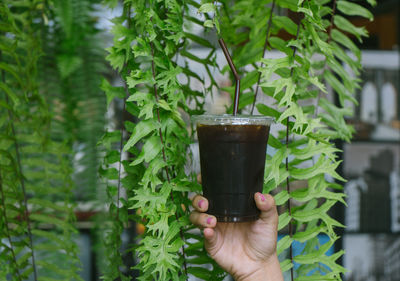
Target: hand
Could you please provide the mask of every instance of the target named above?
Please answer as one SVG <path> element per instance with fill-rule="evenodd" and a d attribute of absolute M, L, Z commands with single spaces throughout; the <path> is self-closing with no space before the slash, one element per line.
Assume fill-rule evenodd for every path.
<path fill-rule="evenodd" d="M 195 210 L 191 213 L 190 218 L 191 222 L 204 230 L 205 243 L 205 247 L 210 256 L 225 270 L 233 276 L 238 281 L 248 280 L 255 281 L 283 281 L 279 263 L 276 252 L 278 216 L 274 200 L 272 196 L 267 194 L 256 193 L 254 197 L 257 206 L 261 211 L 260 218 L 256 221 L 252 222 L 234 223 L 228 223 L 218 222 L 214 216 L 205 213 L 208 209 L 208 203 L 207 199 L 199 195 L 195 196 L 192 203 Z"/>

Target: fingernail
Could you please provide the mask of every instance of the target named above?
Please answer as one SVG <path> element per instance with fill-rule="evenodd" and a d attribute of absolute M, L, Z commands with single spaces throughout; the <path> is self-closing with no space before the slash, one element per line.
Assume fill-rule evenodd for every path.
<path fill-rule="evenodd" d="M 211 224 L 213 219 L 212 217 L 208 217 L 207 220 L 207 224 Z"/>
<path fill-rule="evenodd" d="M 265 196 L 261 193 L 260 194 L 261 201 L 265 201 L 266 200 Z"/>
<path fill-rule="evenodd" d="M 204 200 L 200 200 L 198 203 L 198 207 L 201 208 L 202 208 L 202 206 L 204 202 Z"/>

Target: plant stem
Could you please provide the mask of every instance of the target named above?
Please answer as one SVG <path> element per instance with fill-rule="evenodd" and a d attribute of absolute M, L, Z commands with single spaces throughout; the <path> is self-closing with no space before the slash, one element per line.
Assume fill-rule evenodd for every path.
<path fill-rule="evenodd" d="M 120 199 L 121 187 L 121 179 L 122 161 L 124 134 L 125 128 L 123 120 L 124 120 L 124 113 L 126 109 L 126 100 L 129 96 L 129 92 L 125 81 L 122 79 L 124 83 L 125 96 L 123 100 L 123 108 L 121 114 L 121 135 L 119 145 L 119 156 L 118 173 L 117 194 L 117 199 L 116 203 L 117 203 L 116 220 L 117 224 L 119 221 Z M 131 7 L 129 3 L 128 8 L 127 16 L 128 22 L 128 29 L 130 29 L 130 25 L 131 17 L 130 13 Z M 117 256 L 120 256 L 120 251 L 117 240 L 114 241 L 118 244 L 116 246 Z M 119 269 L 119 274 L 121 274 L 121 272 Z M 126 68 L 126 65 L 124 65 L 124 68 Z"/>
<path fill-rule="evenodd" d="M 154 59 L 155 59 L 154 54 L 154 46 L 152 42 L 150 42 L 152 59 L 151 63 L 152 73 L 153 78 L 156 82 L 156 73 Z M 162 154 L 164 162 L 167 163 L 166 155 L 165 152 L 165 148 L 162 131 L 160 126 L 159 130 L 159 134 L 162 147 Z M 187 266 L 185 257 L 185 253 L 184 246 L 182 246 L 182 253 L 184 261 L 184 270 L 186 275 L 188 274 L 187 271 Z M 157 87 L 156 83 L 154 83 L 154 93 L 157 103 L 159 99 Z M 169 173 L 168 166 L 165 166 L 164 168 L 166 175 L 168 183 L 170 183 L 170 178 Z M 161 124 L 161 122 L 159 108 L 157 107 L 156 109 L 158 122 Z M 184 235 L 182 231 L 182 229 L 180 229 L 180 235 L 182 240 L 184 241 Z M 170 196 L 173 203 L 174 199 L 172 191 L 171 190 Z M 177 212 L 175 212 L 175 213 L 176 220 L 180 220 Z"/>
<path fill-rule="evenodd" d="M 31 229 L 31 225 L 28 213 L 28 208 L 26 192 L 25 183 L 22 171 L 22 167 L 20 157 L 20 152 L 14 125 L 13 120 L 13 115 L 11 109 L 8 109 L 8 112 L 11 130 L 13 135 L 16 154 L 18 170 L 19 170 L 19 177 L 21 185 L 23 195 L 24 209 L 24 216 L 27 223 L 29 242 L 29 246 L 31 249 L 32 254 L 31 256 L 34 278 L 34 280 L 37 281 L 38 280 L 37 275 L 37 271 L 34 252 L 32 234 Z M 3 83 L 6 84 L 5 77 L 5 72 L 3 69 L 1 72 L 1 78 Z M 10 105 L 8 95 L 6 92 L 5 97 L 7 105 Z M 2 58 L 2 54 L 0 50 L 0 62 Z"/>
<path fill-rule="evenodd" d="M 2 197 L 1 201 L 3 208 L 2 207 L 3 212 L 5 227 L 5 229 L 8 241 L 9 241 L 11 253 L 13 258 L 13 261 L 15 265 L 15 269 L 17 273 L 18 277 L 19 280 L 22 281 L 18 267 L 17 261 L 14 250 L 13 243 L 11 238 L 9 229 L 8 225 L 9 225 L 7 216 L 7 212 L 6 208 L 5 199 L 3 188 L 1 172 L 0 175 L 0 192 Z"/>
<path fill-rule="evenodd" d="M 286 180 L 286 188 L 288 195 L 289 193 L 289 198 L 287 202 L 287 206 L 290 218 L 292 214 L 291 208 L 290 191 L 290 182 L 289 175 Z M 289 136 L 290 132 L 289 125 L 289 117 L 287 117 L 286 122 L 286 148 L 288 151 L 289 141 Z M 291 242 L 289 249 L 289 254 L 292 265 L 293 263 L 293 247 Z M 299 37 L 299 34 L 302 20 L 300 20 L 297 26 L 297 31 L 295 40 L 297 41 Z M 292 218 L 289 223 L 289 235 L 292 239 L 293 233 Z M 288 155 L 285 160 L 285 165 L 286 169 L 289 173 L 289 162 Z M 292 51 L 293 49 L 293 58 L 295 62 L 296 51 L 297 53 L 297 47 L 293 45 Z M 294 279 L 293 265 L 290 270 L 291 276 L 291 281 L 293 281 Z M 290 77 L 293 78 L 294 68 L 295 67 L 292 67 L 290 73 Z"/>
<path fill-rule="evenodd" d="M 269 34 L 272 23 L 272 18 L 276 0 L 273 0 L 269 18 L 268 20 L 266 33 L 266 37 L 263 50 L 262 58 L 264 58 L 269 39 Z M 253 113 L 255 106 L 256 101 L 258 93 L 260 81 L 261 79 L 261 72 L 258 73 L 258 78 L 257 82 L 256 87 L 254 98 L 250 114 L 253 115 Z M 265 64 L 261 63 L 261 67 Z"/>

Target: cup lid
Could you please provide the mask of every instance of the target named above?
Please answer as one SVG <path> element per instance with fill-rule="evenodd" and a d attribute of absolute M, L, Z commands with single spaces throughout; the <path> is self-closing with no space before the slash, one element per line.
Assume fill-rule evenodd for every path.
<path fill-rule="evenodd" d="M 258 115 L 237 115 L 235 116 L 227 114 L 221 115 L 210 115 L 204 114 L 206 115 L 195 115 L 191 117 L 192 121 L 195 125 L 199 124 L 210 125 L 261 125 L 268 126 L 275 122 L 275 118 L 266 116 Z"/>

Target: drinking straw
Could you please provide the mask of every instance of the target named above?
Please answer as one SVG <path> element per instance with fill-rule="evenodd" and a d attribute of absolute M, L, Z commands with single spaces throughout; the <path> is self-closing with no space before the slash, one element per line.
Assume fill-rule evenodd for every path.
<path fill-rule="evenodd" d="M 222 49 L 227 61 L 230 68 L 234 76 L 236 81 L 235 88 L 234 104 L 233 109 L 233 115 L 236 116 L 237 114 L 239 101 L 240 85 L 240 78 L 238 74 L 235 66 L 229 53 L 225 43 L 223 39 L 221 37 L 218 41 Z"/>

